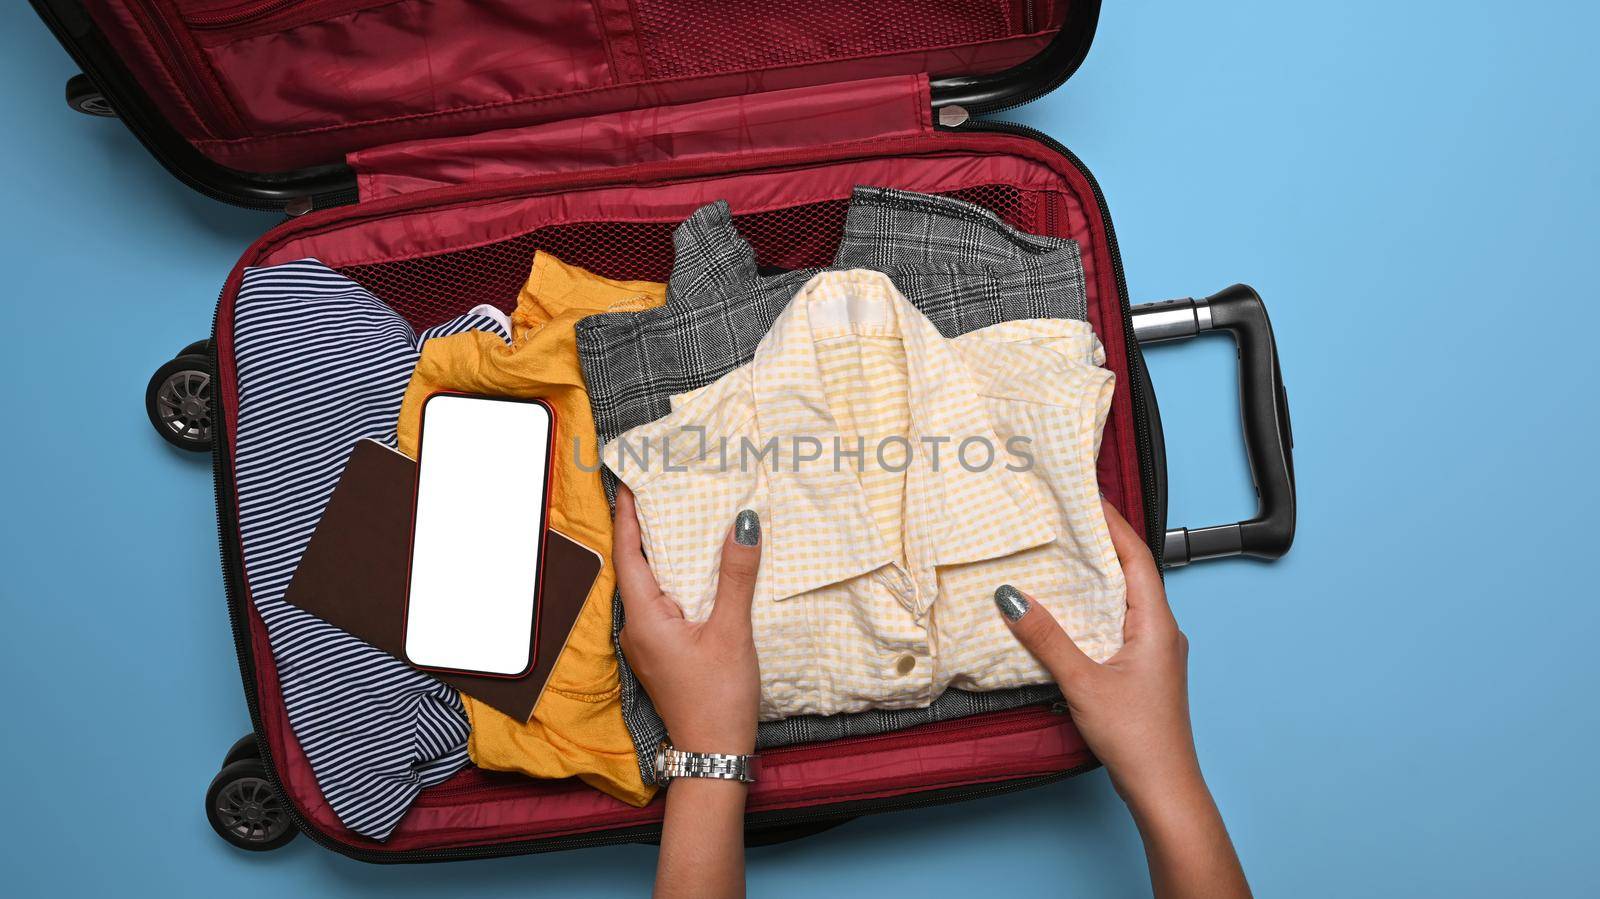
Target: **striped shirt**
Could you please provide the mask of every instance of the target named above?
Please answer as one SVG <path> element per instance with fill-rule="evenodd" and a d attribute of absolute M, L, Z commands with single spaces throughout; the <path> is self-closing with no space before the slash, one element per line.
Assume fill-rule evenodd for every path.
<path fill-rule="evenodd" d="M 467 764 L 468 722 L 458 693 L 365 642 L 284 601 L 286 590 L 356 441 L 366 437 L 394 447 L 400 405 L 424 340 L 473 329 L 510 334 L 503 314 L 486 305 L 417 335 L 403 318 L 363 288 L 312 258 L 270 267 L 246 269 L 235 304 L 233 336 L 238 395 L 234 465 L 244 566 L 250 595 L 266 626 L 289 720 L 330 807 L 350 830 L 373 839 L 386 839 L 421 789 L 444 780 Z"/>

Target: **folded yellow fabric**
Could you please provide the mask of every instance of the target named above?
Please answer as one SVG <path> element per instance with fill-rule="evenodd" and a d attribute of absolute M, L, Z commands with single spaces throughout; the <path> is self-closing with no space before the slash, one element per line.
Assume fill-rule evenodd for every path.
<path fill-rule="evenodd" d="M 488 332 L 467 332 L 427 341 L 405 395 L 398 424 L 399 450 L 416 458 L 422 404 L 433 392 L 454 391 L 545 400 L 554 409 L 556 424 L 549 496 L 549 526 L 602 554 L 603 565 L 530 721 L 521 722 L 464 695 L 470 722 L 469 755 L 478 766 L 544 778 L 578 777 L 593 787 L 635 806 L 647 803 L 656 788 L 643 784 L 634 747 L 622 718 L 618 666 L 611 641 L 613 585 L 611 520 L 596 461 L 597 446 L 592 414 L 577 355 L 574 326 L 581 317 L 613 309 L 647 309 L 663 304 L 665 284 L 605 279 L 542 252 L 537 255 L 512 317 L 512 344 Z M 537 467 L 510 457 L 501 476 L 538 477 Z M 575 438 L 584 458 L 575 458 Z"/>

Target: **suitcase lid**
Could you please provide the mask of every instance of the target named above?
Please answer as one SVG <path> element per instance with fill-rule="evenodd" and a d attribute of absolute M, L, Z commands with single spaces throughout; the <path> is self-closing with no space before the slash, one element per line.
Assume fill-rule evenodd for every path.
<path fill-rule="evenodd" d="M 1026 103 L 1064 83 L 1088 54 L 1098 17 L 1100 0 L 765 0 L 733 18 L 722 0 L 589 0 L 531 4 L 508 0 L 32 0 L 35 7 L 127 125 L 170 172 L 204 194 L 239 205 L 299 212 L 357 200 L 348 154 L 402 142 L 467 136 L 594 115 L 892 76 L 927 74 L 930 98 L 946 123 Z"/>

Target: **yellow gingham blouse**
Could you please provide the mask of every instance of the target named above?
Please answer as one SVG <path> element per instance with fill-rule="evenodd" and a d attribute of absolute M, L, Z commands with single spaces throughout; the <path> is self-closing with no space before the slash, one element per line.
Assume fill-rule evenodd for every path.
<path fill-rule="evenodd" d="M 803 286 L 759 346 L 751 362 L 700 390 L 674 397 L 672 415 L 624 434 L 604 449 L 603 460 L 636 494 L 645 550 L 663 589 L 696 621 L 712 610 L 723 538 L 740 509 L 755 509 L 763 524 L 762 559 L 752 617 L 762 679 L 761 719 L 926 706 L 948 687 L 987 691 L 1050 681 L 1047 671 L 1012 637 L 991 601 L 994 588 L 1008 582 L 1042 599 L 1086 653 L 1101 661 L 1120 648 L 1126 589 L 1098 499 L 1095 462 L 1114 383 L 1091 327 L 1081 320 L 1041 319 L 1006 322 L 948 340 L 880 272 L 855 270 L 819 273 Z"/>

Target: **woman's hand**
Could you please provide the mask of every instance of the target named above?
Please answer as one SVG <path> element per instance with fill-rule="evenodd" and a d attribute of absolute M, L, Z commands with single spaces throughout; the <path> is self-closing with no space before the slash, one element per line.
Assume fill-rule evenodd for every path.
<path fill-rule="evenodd" d="M 759 674 L 750 616 L 754 589 L 760 564 L 760 523 L 753 512 L 741 512 L 723 543 L 719 582 L 713 610 L 706 622 L 687 621 L 680 606 L 662 591 L 643 555 L 633 493 L 624 485 L 618 490 L 614 536 L 614 561 L 625 612 L 625 624 L 620 636 L 625 657 L 656 706 L 675 748 L 685 751 L 748 755 L 754 749 L 759 700 Z"/>
<path fill-rule="evenodd" d="M 1111 537 L 1126 577 L 1127 601 L 1123 648 L 1102 664 L 1087 657 L 1038 599 L 1005 585 L 996 591 L 995 601 L 1016 636 L 1049 670 L 1061 687 L 1073 721 L 1127 803 L 1144 838 L 1155 896 L 1249 896 L 1249 889 L 1222 820 L 1202 776 L 1194 746 L 1187 695 L 1188 640 L 1177 626 L 1151 553 L 1138 534 L 1108 502 L 1102 502 Z"/>
<path fill-rule="evenodd" d="M 660 713 L 674 747 L 682 751 L 742 755 L 754 751 L 759 702 L 759 674 L 750 614 L 760 559 L 760 523 L 754 512 L 741 512 L 724 540 L 715 606 L 706 622 L 689 622 L 676 602 L 662 592 L 643 554 L 633 494 L 626 486 L 619 487 L 614 528 L 614 561 L 626 617 L 620 639 L 627 659 Z M 676 779 L 668 787 L 655 889 L 657 899 L 735 899 L 744 895 L 743 815 L 748 789 L 743 782 L 689 777 Z"/>
<path fill-rule="evenodd" d="M 1123 517 L 1108 502 L 1102 501 L 1112 539 L 1128 585 L 1123 647 L 1103 664 L 1094 662 L 1078 647 L 1039 600 L 1004 586 L 996 591 L 996 601 L 1019 640 L 1046 666 L 1061 687 L 1075 725 L 1108 771 L 1123 798 L 1132 804 L 1148 793 L 1159 794 L 1200 775 L 1188 711 L 1187 672 L 1188 641 L 1174 619 L 1150 550 Z"/>

